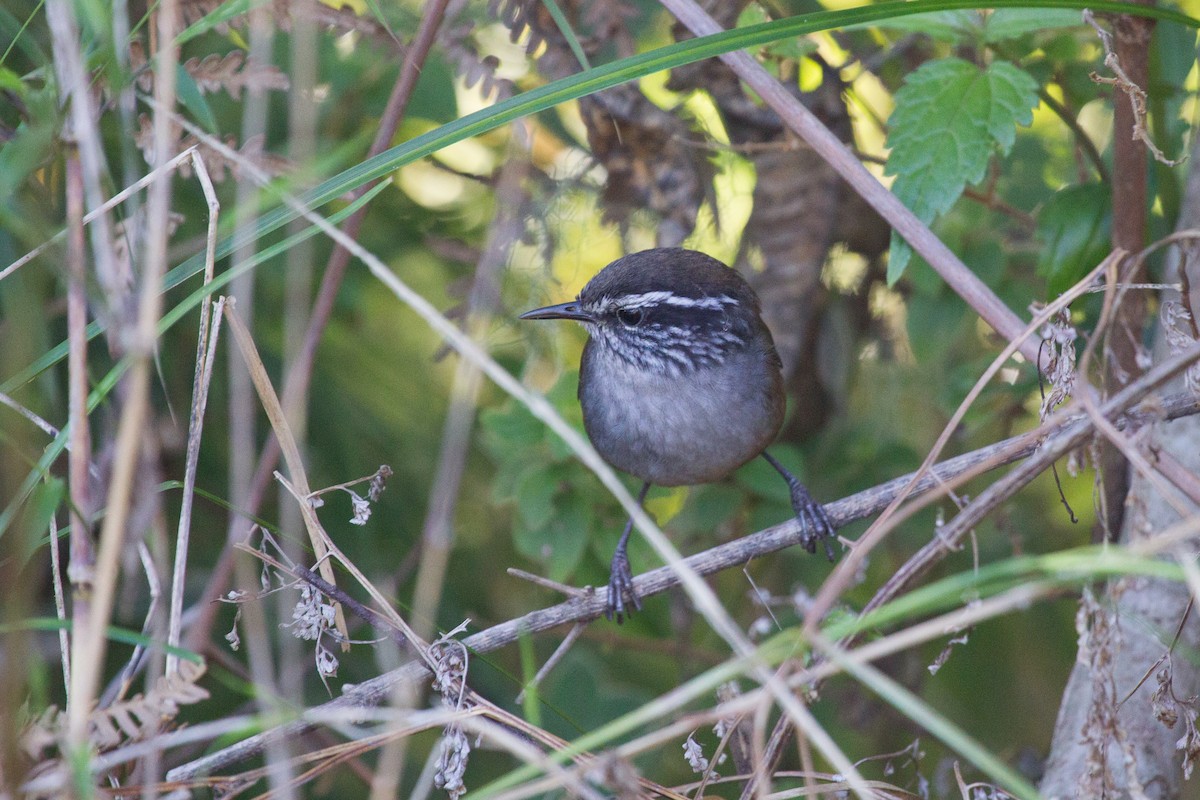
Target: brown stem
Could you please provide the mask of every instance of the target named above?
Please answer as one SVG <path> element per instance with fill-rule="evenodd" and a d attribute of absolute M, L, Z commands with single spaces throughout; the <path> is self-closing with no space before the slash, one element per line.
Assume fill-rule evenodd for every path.
<path fill-rule="evenodd" d="M 72 612 L 77 630 L 85 626 L 88 615 L 91 578 L 95 557 L 90 524 L 93 507 L 91 497 L 89 470 L 91 455 L 91 440 L 86 406 L 88 391 L 87 366 L 87 341 L 86 250 L 83 220 L 83 176 L 78 154 L 70 152 L 66 160 L 67 218 L 68 226 L 67 270 L 68 274 L 67 305 L 68 349 L 68 408 L 71 444 L 68 457 L 69 491 L 71 507 L 69 573 L 73 590 Z"/>
<path fill-rule="evenodd" d="M 1134 90 L 1123 82 L 1113 87 L 1114 122 L 1113 151 L 1113 216 L 1112 239 L 1114 247 L 1135 253 L 1144 246 L 1146 235 L 1147 182 L 1147 151 L 1135 132 L 1143 122 L 1137 119 L 1128 92 Z M 1116 391 L 1142 373 L 1139 356 L 1144 349 L 1142 334 L 1146 319 L 1146 294 L 1138 292 L 1126 293 L 1114 316 L 1105 347 L 1105 384 L 1109 391 Z M 1097 521 L 1095 539 L 1109 538 L 1121 529 L 1129 478 L 1127 461 L 1112 443 L 1105 441 L 1100 444 L 1100 470 L 1102 482 L 1102 515 Z M 1149 45 L 1154 23 L 1151 19 L 1122 15 L 1114 18 L 1113 53 L 1129 82 L 1136 87 L 1147 87 L 1149 74 Z M 1146 280 L 1145 262 L 1134 262 L 1129 273 L 1118 276 L 1122 282 L 1139 283 Z M 1154 0 L 1133 0 L 1142 5 L 1152 5 Z"/>

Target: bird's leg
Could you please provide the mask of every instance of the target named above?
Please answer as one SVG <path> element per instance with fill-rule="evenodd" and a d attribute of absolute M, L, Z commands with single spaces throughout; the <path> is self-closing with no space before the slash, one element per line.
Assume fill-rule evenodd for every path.
<path fill-rule="evenodd" d="M 763 451 L 762 456 L 778 471 L 788 484 L 791 495 L 791 502 L 797 519 L 802 527 L 802 544 L 809 553 L 815 553 L 818 540 L 822 541 L 828 560 L 833 561 L 835 557 L 831 542 L 836 539 L 836 532 L 823 507 L 814 500 L 804 485 L 779 462 L 768 453 Z"/>
<path fill-rule="evenodd" d="M 627 545 L 633 526 L 633 520 L 631 516 L 625 526 L 611 561 L 606 617 L 611 620 L 615 617 L 619 625 L 627 617 L 631 617 L 634 609 L 641 611 L 641 604 L 633 586 L 633 578 L 627 555 Z M 638 505 L 642 506 L 651 484 L 646 481 L 640 490 L 637 501 Z M 632 609 L 626 608 L 625 598 L 629 599 Z"/>

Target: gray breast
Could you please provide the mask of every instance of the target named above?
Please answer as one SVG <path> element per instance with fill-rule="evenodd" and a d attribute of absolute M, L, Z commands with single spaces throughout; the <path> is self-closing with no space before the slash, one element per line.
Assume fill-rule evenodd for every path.
<path fill-rule="evenodd" d="M 782 421 L 783 405 L 770 399 L 781 379 L 771 352 L 751 347 L 731 354 L 720 364 L 674 375 L 658 370 L 637 370 L 592 339 L 585 348 L 580 377 L 580 398 L 586 431 L 600 454 L 613 466 L 654 484 L 669 486 L 699 484 L 719 480 L 760 453 L 776 436 Z"/>

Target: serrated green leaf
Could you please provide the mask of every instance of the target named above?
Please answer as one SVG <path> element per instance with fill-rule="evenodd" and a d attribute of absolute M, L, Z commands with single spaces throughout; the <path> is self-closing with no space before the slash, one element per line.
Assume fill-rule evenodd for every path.
<path fill-rule="evenodd" d="M 985 176 L 988 163 L 994 152 L 1007 153 L 1015 139 L 1015 127 L 1030 123 L 1037 100 L 1037 83 L 1026 73 L 1008 62 L 995 62 L 984 69 L 958 58 L 929 62 L 911 74 L 896 96 L 896 108 L 889 120 L 889 154 L 887 172 L 897 176 L 891 190 L 926 224 L 951 208 L 967 185 L 977 183 Z M 896 282 L 912 257 L 909 245 L 893 233 L 888 269 L 888 283 Z"/>
<path fill-rule="evenodd" d="M 1104 257 L 1109 250 L 1111 226 L 1111 200 L 1109 187 L 1103 183 L 1069 187 L 1058 192 L 1044 205 L 1038 216 L 1037 235 L 1043 246 L 1037 266 L 1037 273 L 1046 278 L 1048 297 L 1056 297 L 1080 279 Z"/>
<path fill-rule="evenodd" d="M 1083 25 L 1083 21 L 1080 11 L 1068 9 L 998 9 L 988 16 L 983 27 L 983 42 L 990 44 L 1018 38 L 1028 34 Z"/>

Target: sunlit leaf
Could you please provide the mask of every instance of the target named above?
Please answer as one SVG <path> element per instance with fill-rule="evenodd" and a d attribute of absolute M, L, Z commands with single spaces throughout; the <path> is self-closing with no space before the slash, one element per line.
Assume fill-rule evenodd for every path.
<path fill-rule="evenodd" d="M 889 146 L 888 173 L 897 176 L 892 191 L 923 221 L 929 222 L 950 209 L 965 187 L 981 181 L 994 152 L 1006 153 L 1014 143 L 1016 126 L 1030 123 L 1037 100 L 1037 83 L 1027 74 L 1008 62 L 994 62 L 984 69 L 958 58 L 929 62 L 912 73 L 896 96 L 896 108 L 889 120 Z M 897 235 L 893 235 L 888 268 L 888 282 L 896 282 L 908 264 L 912 248 Z"/>

